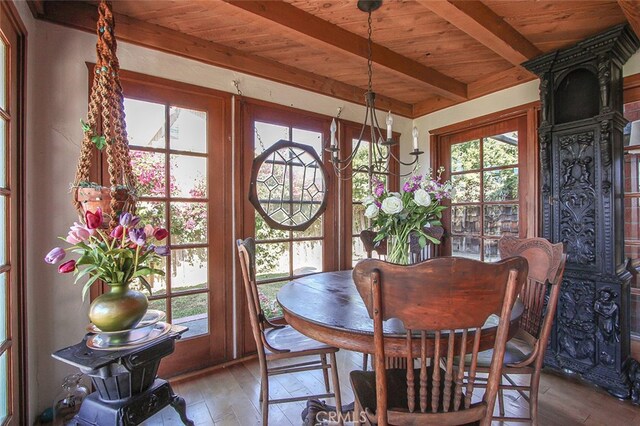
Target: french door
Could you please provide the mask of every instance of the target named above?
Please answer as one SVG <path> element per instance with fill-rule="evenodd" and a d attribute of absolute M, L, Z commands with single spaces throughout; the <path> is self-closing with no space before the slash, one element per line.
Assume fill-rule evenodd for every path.
<path fill-rule="evenodd" d="M 24 227 L 19 225 L 23 217 L 21 205 L 20 186 L 22 182 L 22 147 L 21 140 L 23 128 L 23 94 L 25 32 L 21 25 L 16 11 L 10 2 L 0 2 L 0 424 L 22 424 L 21 414 L 26 412 L 26 401 L 24 396 L 25 368 L 22 361 L 24 340 L 19 328 L 22 324 L 20 315 L 26 315 L 26 311 L 23 307 L 24 299 L 20 283 L 22 256 L 18 256 Z"/>
<path fill-rule="evenodd" d="M 171 236 L 164 242 L 170 245 L 171 253 L 161 265 L 166 275 L 151 277 L 152 294 L 148 297 L 150 309 L 158 309 L 167 313 L 167 321 L 190 328 L 177 343 L 176 352 L 161 363 L 161 374 L 171 375 L 212 365 L 230 359 L 232 355 L 231 316 L 231 252 L 226 242 L 230 241 L 231 182 L 230 137 L 227 125 L 230 121 L 230 95 L 176 82 L 123 72 L 122 77 L 128 133 L 133 170 L 137 180 L 138 197 L 137 212 L 143 222 L 168 229 Z"/>
<path fill-rule="evenodd" d="M 527 126 L 527 115 L 517 117 L 466 130 L 451 133 L 437 137 L 437 165 L 445 168 L 444 179 L 451 180 L 454 190 L 448 209 L 444 212 L 443 223 L 449 234 L 443 245 L 443 254 L 471 258 L 484 261 L 495 261 L 499 259 L 497 244 L 499 238 L 504 235 L 524 236 L 535 236 L 535 219 L 535 174 L 537 158 L 531 150 Z"/>

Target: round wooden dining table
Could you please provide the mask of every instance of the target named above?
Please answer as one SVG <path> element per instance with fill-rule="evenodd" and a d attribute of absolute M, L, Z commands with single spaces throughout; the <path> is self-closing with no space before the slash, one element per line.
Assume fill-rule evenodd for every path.
<path fill-rule="evenodd" d="M 369 316 L 363 301 L 356 289 L 351 270 L 314 274 L 293 280 L 283 286 L 277 294 L 277 299 L 283 310 L 284 316 L 290 325 L 307 336 L 319 341 L 340 348 L 365 353 L 374 353 L 373 321 Z M 384 323 L 385 345 L 386 356 L 401 356 L 406 346 L 406 332 L 399 320 L 390 319 Z M 482 328 L 481 350 L 493 348 L 499 317 L 491 315 Z M 509 339 L 518 331 L 518 321 L 524 310 L 524 305 L 517 299 L 512 311 L 509 333 Z M 461 311 L 465 307 L 460 305 Z"/>

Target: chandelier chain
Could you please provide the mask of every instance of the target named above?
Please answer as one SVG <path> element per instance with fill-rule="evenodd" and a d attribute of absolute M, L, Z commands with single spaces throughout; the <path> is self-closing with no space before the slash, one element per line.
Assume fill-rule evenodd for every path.
<path fill-rule="evenodd" d="M 372 93 L 372 19 L 371 10 L 368 13 L 368 44 L 367 42 L 368 50 L 368 58 L 367 62 L 368 72 L 368 91 Z"/>

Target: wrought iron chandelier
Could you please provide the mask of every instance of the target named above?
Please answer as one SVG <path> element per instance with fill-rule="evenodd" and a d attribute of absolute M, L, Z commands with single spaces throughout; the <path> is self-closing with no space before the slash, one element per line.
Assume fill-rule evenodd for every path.
<path fill-rule="evenodd" d="M 390 166 L 390 159 L 404 166 L 418 165 L 419 157 L 423 152 L 418 149 L 418 132 L 415 126 L 412 131 L 413 143 L 413 149 L 410 153 L 414 158 L 409 162 L 403 162 L 393 154 L 391 147 L 397 143 L 392 136 L 393 118 L 389 110 L 386 120 L 386 134 L 383 138 L 383 132 L 378 122 L 375 101 L 376 94 L 372 89 L 372 12 L 378 9 L 382 4 L 382 0 L 358 0 L 357 7 L 362 11 L 368 13 L 368 37 L 367 41 L 368 51 L 367 65 L 368 75 L 368 86 L 365 96 L 365 117 L 356 143 L 349 155 L 341 159 L 339 144 L 336 136 L 337 126 L 335 117 L 332 121 L 330 129 L 330 138 L 329 145 L 325 150 L 331 153 L 331 160 L 336 175 L 345 179 L 350 179 L 353 172 L 352 164 L 357 155 L 363 141 L 368 141 L 371 145 L 372 158 L 368 165 L 359 165 L 357 171 L 367 172 L 370 176 L 374 173 L 391 173 Z"/>

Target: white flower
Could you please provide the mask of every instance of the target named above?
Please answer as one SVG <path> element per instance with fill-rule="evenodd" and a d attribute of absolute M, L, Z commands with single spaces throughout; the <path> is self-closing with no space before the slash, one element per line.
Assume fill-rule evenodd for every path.
<path fill-rule="evenodd" d="M 390 196 L 383 200 L 381 207 L 384 213 L 389 214 L 395 214 L 401 212 L 403 209 L 403 203 L 401 199 L 393 196 Z"/>
<path fill-rule="evenodd" d="M 414 201 L 417 205 L 426 207 L 430 205 L 432 201 L 430 196 L 427 191 L 423 189 L 419 189 L 414 192 Z"/>
<path fill-rule="evenodd" d="M 373 204 L 369 204 L 365 211 L 364 216 L 370 219 L 371 219 L 375 218 L 378 214 L 379 213 L 379 209 L 377 205 Z"/>
<path fill-rule="evenodd" d="M 363 203 L 363 205 L 367 206 L 374 203 L 375 199 L 372 195 L 368 195 L 364 198 Z"/>
<path fill-rule="evenodd" d="M 402 198 L 402 195 L 398 192 L 389 192 L 389 195 L 393 197 L 400 198 Z"/>

